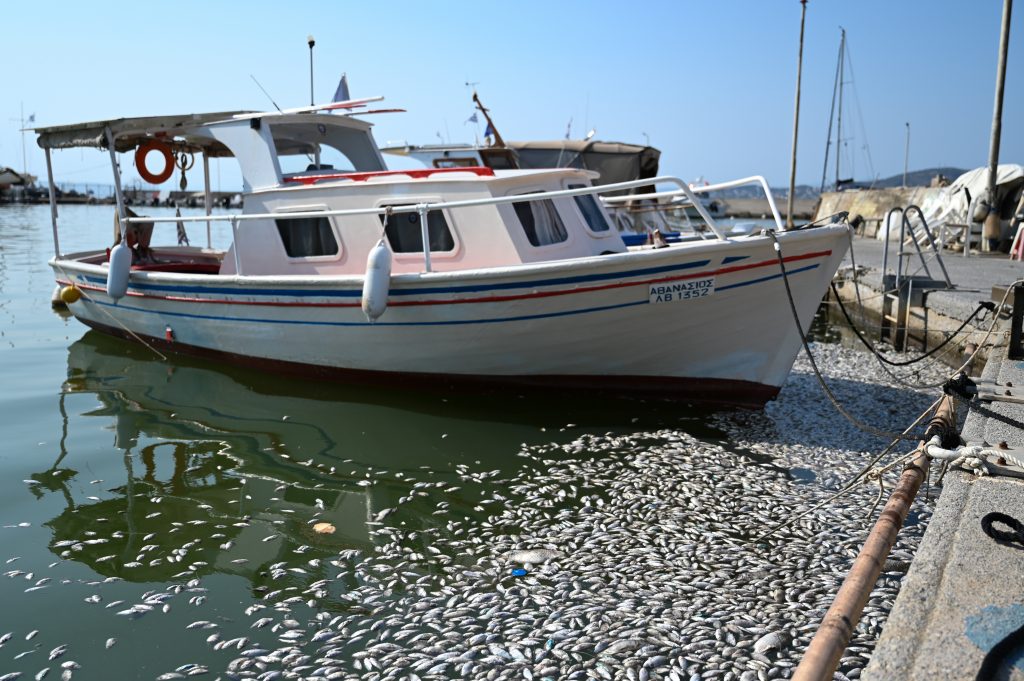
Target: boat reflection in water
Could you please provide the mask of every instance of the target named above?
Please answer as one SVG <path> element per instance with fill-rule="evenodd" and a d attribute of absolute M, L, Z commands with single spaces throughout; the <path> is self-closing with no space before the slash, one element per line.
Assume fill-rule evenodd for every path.
<path fill-rule="evenodd" d="M 139 346 L 91 331 L 68 348 L 68 376 L 60 396 L 64 427 L 59 457 L 49 468 L 34 475 L 33 494 L 62 493 L 66 509 L 46 524 L 53 530 L 51 551 L 89 566 L 99 574 L 135 582 L 156 582 L 214 573 L 241 575 L 266 588 L 266 566 L 304 554 L 312 561 L 335 558 L 347 548 L 366 552 L 385 540 L 372 532 L 386 524 L 443 533 L 447 518 L 486 517 L 480 501 L 504 474 L 527 465 L 517 455 L 522 445 L 569 440 L 584 431 L 605 432 L 651 426 L 700 427 L 701 414 L 634 402 L 622 403 L 524 395 L 500 397 L 419 395 L 296 381 L 180 357 L 169 364 Z M 316 523 L 331 523 L 335 532 L 324 535 L 313 530 Z M 320 570 L 309 569 L 307 582 L 318 578 Z"/>

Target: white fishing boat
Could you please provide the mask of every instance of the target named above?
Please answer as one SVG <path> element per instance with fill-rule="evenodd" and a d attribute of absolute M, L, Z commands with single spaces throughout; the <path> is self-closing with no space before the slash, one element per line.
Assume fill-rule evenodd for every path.
<path fill-rule="evenodd" d="M 668 176 L 593 187 L 594 173 L 582 169 L 498 170 L 481 166 L 388 171 L 367 123 L 354 113 L 373 98 L 277 112 L 240 112 L 120 119 L 37 129 L 50 174 L 52 148 L 105 147 L 112 162 L 121 235 L 86 252 L 61 252 L 56 205 L 52 204 L 55 256 L 50 262 L 70 312 L 88 326 L 144 343 L 158 350 L 202 355 L 272 370 L 353 381 L 548 387 L 659 395 L 687 401 L 756 406 L 775 396 L 787 375 L 817 306 L 845 251 L 848 239 L 844 223 L 784 231 L 779 220 L 776 234 L 802 328 L 795 325 L 771 235 L 730 238 L 702 211 L 713 237 L 660 247 L 627 248 L 596 195 L 659 184 L 700 205 L 685 182 Z M 119 159 L 132 152 L 142 173 L 167 180 L 182 155 L 201 154 L 209 193 L 209 157 L 235 157 L 242 173 L 244 204 L 240 213 L 207 215 L 149 218 L 130 216 L 120 189 Z M 177 245 L 175 234 L 195 222 L 207 225 L 207 246 Z M 224 251 L 210 247 L 210 222 L 230 224 L 232 244 Z M 153 151 L 165 157 L 167 168 L 158 174 L 147 169 Z M 327 168 L 321 156 L 329 151 L 352 167 Z M 295 174 L 281 170 L 306 156 L 313 162 Z"/>

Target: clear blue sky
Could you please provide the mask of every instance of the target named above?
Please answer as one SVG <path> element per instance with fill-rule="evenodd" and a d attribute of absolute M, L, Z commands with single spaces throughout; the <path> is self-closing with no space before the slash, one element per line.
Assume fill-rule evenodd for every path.
<path fill-rule="evenodd" d="M 180 0 L 172 3 L 4 3 L 0 37 L 7 63 L 0 101 L 0 164 L 21 168 L 20 105 L 40 126 L 128 116 L 271 107 L 249 76 L 255 75 L 283 108 L 309 103 L 307 33 L 315 35 L 315 100 L 329 102 L 341 73 L 347 71 L 353 96 L 386 95 L 386 105 L 408 109 L 408 113 L 375 116 L 377 141 L 438 142 L 437 133 L 453 141 L 473 142 L 472 107 L 466 81 L 474 81 L 506 139 L 562 138 L 571 117 L 573 138 L 595 127 L 597 139 L 649 143 L 662 150 L 662 172 L 691 180 L 701 175 L 712 181 L 763 173 L 775 187 L 788 184 L 800 6 L 798 0 L 619 2 L 574 0 L 497 2 L 220 2 Z M 871 176 L 863 146 L 868 143 L 875 173 L 883 178 L 903 171 L 905 121 L 911 124 L 910 169 L 947 165 L 969 168 L 987 164 L 1002 1 L 867 1 L 809 0 L 797 182 L 819 184 L 841 24 L 847 29 L 854 81 L 847 91 L 846 121 L 854 126 L 842 175 Z M 1012 23 L 1000 159 L 1024 164 L 1024 5 L 1018 3 Z M 98 151 L 55 152 L 56 180 L 109 182 L 109 169 Z M 43 155 L 28 134 L 28 169 L 43 177 Z"/>

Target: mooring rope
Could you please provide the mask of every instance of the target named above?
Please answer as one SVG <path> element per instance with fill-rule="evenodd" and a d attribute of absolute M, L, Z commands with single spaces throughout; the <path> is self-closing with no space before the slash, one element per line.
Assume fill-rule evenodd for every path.
<path fill-rule="evenodd" d="M 834 283 L 831 283 L 831 289 L 837 300 L 839 308 L 850 327 L 861 342 L 879 361 L 892 366 L 900 367 L 913 365 L 930 357 L 944 347 L 964 330 L 969 323 L 983 310 L 995 311 L 995 303 L 990 301 L 981 301 L 971 314 L 955 331 L 934 348 L 917 357 L 902 361 L 893 361 L 881 354 L 862 334 L 856 326 L 841 299 Z"/>
<path fill-rule="evenodd" d="M 901 441 L 906 438 L 897 437 L 856 475 L 836 492 L 829 497 L 780 523 L 775 525 L 765 533 L 752 540 L 756 542 L 765 539 L 825 506 L 852 493 L 859 483 L 866 479 L 873 478 L 873 466 L 891 451 Z M 901 434 L 905 435 L 915 428 L 926 418 L 931 416 L 939 405 L 942 400 L 941 396 L 925 410 Z M 916 454 L 919 448 L 917 448 L 907 456 Z M 881 473 L 877 476 L 881 480 Z"/>
<path fill-rule="evenodd" d="M 893 439 L 920 440 L 921 436 L 909 436 L 905 433 L 897 433 L 880 429 L 861 421 L 847 411 L 835 396 L 818 367 L 810 348 L 801 324 L 789 281 L 779 241 L 774 231 L 767 230 L 767 235 L 772 239 L 774 248 L 780 267 L 787 297 L 803 348 L 815 375 L 822 389 L 836 410 L 858 429 L 878 437 Z"/>
<path fill-rule="evenodd" d="M 913 364 L 914 360 L 903 364 L 894 364 L 879 354 L 862 335 L 848 313 L 833 281 L 831 287 L 836 299 L 836 303 L 840 308 L 850 327 L 857 336 L 880 362 L 880 367 L 896 382 L 907 387 L 918 390 L 935 388 L 944 386 L 943 382 L 929 383 L 921 383 L 899 376 L 884 365 L 888 363 L 898 366 Z M 848 231 L 851 262 L 853 267 L 852 282 L 860 311 L 861 325 L 864 326 L 864 304 L 861 295 L 855 256 L 855 246 L 852 230 Z M 940 345 L 932 350 L 932 354 L 937 352 L 962 331 L 970 320 L 970 317 L 963 325 Z M 880 294 L 867 298 L 871 300 L 885 297 L 899 291 L 894 288 L 889 290 L 884 290 Z M 977 309 L 972 315 L 972 317 L 978 313 Z"/>
<path fill-rule="evenodd" d="M 117 324 L 122 329 L 128 334 L 156 355 L 163 361 L 168 361 L 168 358 L 149 343 L 126 326 L 106 309 L 105 306 L 95 301 L 82 287 L 76 286 L 74 280 L 70 277 L 59 263 L 55 262 L 55 266 L 68 281 L 80 292 L 82 296 Z"/>

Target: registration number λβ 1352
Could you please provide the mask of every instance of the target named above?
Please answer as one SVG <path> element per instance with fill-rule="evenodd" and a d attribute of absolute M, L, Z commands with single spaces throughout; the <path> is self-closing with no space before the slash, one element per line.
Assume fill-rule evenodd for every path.
<path fill-rule="evenodd" d="M 652 284 L 649 288 L 649 303 L 668 303 L 708 297 L 714 294 L 715 288 L 715 277 L 709 277 L 700 279 Z"/>

